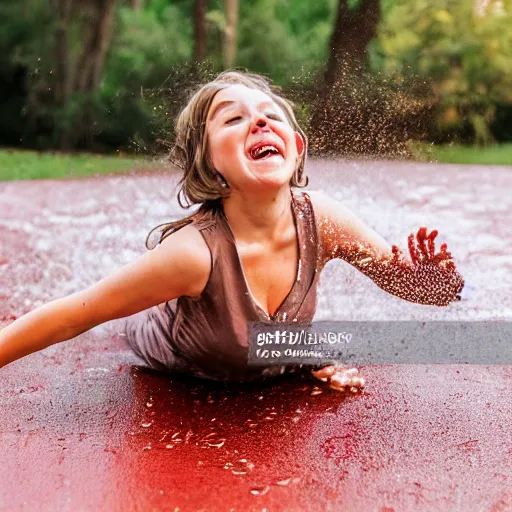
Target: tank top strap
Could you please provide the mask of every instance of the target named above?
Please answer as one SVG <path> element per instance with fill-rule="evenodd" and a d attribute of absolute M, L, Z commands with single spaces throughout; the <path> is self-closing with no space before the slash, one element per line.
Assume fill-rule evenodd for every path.
<path fill-rule="evenodd" d="M 303 232 L 303 247 L 308 266 L 318 270 L 320 263 L 320 258 L 319 243 L 320 239 L 313 206 L 310 196 L 306 191 L 294 191 L 294 197 L 296 198 L 297 212 L 297 217 L 300 222 Z"/>
<path fill-rule="evenodd" d="M 237 314 L 255 316 L 251 302 L 246 293 L 245 280 L 243 274 L 240 270 L 240 263 L 236 247 L 231 237 L 230 230 L 226 228 L 221 203 L 202 213 L 193 220 L 193 224 L 201 233 L 210 251 L 212 264 L 210 276 L 203 294 L 203 298 L 207 297 L 212 300 L 224 302 L 233 306 L 232 316 Z"/>
<path fill-rule="evenodd" d="M 233 236 L 220 204 L 196 217 L 193 221 L 194 226 L 200 231 L 210 250 L 212 261 L 212 269 L 202 297 L 215 302 L 230 304 L 232 309 L 223 319 L 227 320 L 237 316 L 256 321 L 265 321 L 270 320 L 266 314 L 251 297 Z M 289 321 L 299 314 L 303 302 L 314 282 L 317 274 L 318 246 L 318 234 L 311 199 L 307 193 L 295 191 L 292 187 L 291 192 L 299 246 L 299 258 L 296 282 L 272 318 L 273 321 Z"/>

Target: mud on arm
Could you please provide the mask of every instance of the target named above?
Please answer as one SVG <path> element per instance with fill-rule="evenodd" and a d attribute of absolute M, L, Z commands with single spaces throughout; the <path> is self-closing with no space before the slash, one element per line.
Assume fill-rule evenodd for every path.
<path fill-rule="evenodd" d="M 391 294 L 408 301 L 428 305 L 445 306 L 456 300 L 460 300 L 460 294 L 464 285 L 464 280 L 461 275 L 456 269 L 452 256 L 447 250 L 446 244 L 442 244 L 439 253 L 435 253 L 434 239 L 438 233 L 435 229 L 427 236 L 427 227 L 421 227 L 418 231 L 415 238 L 413 234 L 409 235 L 408 243 L 411 256 L 410 260 L 406 259 L 398 247 L 393 244 L 391 254 L 378 253 L 370 246 L 364 243 L 356 243 L 338 247 L 337 256 L 348 262 L 374 281 L 381 288 Z"/>
<path fill-rule="evenodd" d="M 442 244 L 437 254 L 434 240 L 439 232 L 435 229 L 429 233 L 426 227 L 421 227 L 415 235 L 410 233 L 408 240 L 409 260 L 396 245 L 389 245 L 383 238 L 343 205 L 323 194 L 316 193 L 312 195 L 317 213 L 322 250 L 322 265 L 331 259 L 338 258 L 348 262 L 372 280 L 382 289 L 391 294 L 408 301 L 428 305 L 445 306 L 456 300 L 460 300 L 460 295 L 464 285 L 464 279 L 456 269 L 453 258 L 446 244 Z"/>

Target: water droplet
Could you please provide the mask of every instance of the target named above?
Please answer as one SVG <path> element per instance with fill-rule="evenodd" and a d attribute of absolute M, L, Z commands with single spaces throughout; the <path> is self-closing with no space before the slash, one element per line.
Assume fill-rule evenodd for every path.
<path fill-rule="evenodd" d="M 311 395 L 314 396 L 318 395 L 323 393 L 323 390 L 320 388 L 315 386 L 311 392 Z"/>
<path fill-rule="evenodd" d="M 284 486 L 288 485 L 291 481 L 291 477 L 289 478 L 277 481 L 276 484 L 280 486 Z"/>
<path fill-rule="evenodd" d="M 237 475 L 243 475 L 247 474 L 247 471 L 243 470 L 237 470 L 233 469 L 232 472 L 232 474 Z"/>
<path fill-rule="evenodd" d="M 189 440 L 193 435 L 193 431 L 191 430 L 187 431 L 187 432 L 185 436 L 185 444 L 188 444 Z"/>
<path fill-rule="evenodd" d="M 143 423 L 140 425 L 144 428 L 147 428 L 151 426 L 152 424 L 152 422 L 145 422 L 147 423 Z"/>
<path fill-rule="evenodd" d="M 148 445 L 143 448 L 144 452 L 145 451 L 151 450 L 152 448 L 151 444 Z"/>
<path fill-rule="evenodd" d="M 261 496 L 266 494 L 269 492 L 270 488 L 269 486 L 264 486 L 260 487 L 257 487 L 253 488 L 250 490 L 251 494 L 255 495 L 259 495 Z"/>
<path fill-rule="evenodd" d="M 147 402 L 146 405 L 149 409 L 150 408 L 153 406 L 153 403 L 151 402 Z"/>
<path fill-rule="evenodd" d="M 225 442 L 225 439 L 222 439 L 217 442 L 207 442 L 208 446 L 213 447 L 219 448 L 223 446 Z"/>
<path fill-rule="evenodd" d="M 175 446 L 171 444 L 167 444 L 166 447 L 166 449 L 170 449 L 174 447 Z"/>

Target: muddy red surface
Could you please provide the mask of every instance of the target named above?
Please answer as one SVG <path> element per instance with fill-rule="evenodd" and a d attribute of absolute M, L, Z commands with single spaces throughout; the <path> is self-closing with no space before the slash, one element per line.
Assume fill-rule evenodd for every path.
<path fill-rule="evenodd" d="M 291 375 L 268 383 L 248 386 L 218 385 L 147 370 L 128 349 L 113 322 L 0 369 L 0 510 L 189 511 L 334 511 L 471 510 L 500 512 L 512 509 L 512 366 L 396 365 L 361 367 L 368 388 L 362 396 L 345 398 L 325 389 L 320 393 L 311 377 Z M 512 319 L 512 195 L 512 168 L 376 162 L 315 161 L 310 162 L 311 189 L 322 189 L 342 201 L 392 243 L 405 248 L 408 234 L 423 225 L 440 230 L 439 242 L 445 240 L 472 291 L 468 300 L 443 308 L 412 304 L 388 295 L 344 262 L 334 261 L 323 271 L 316 320 L 454 319 L 471 321 Z M 64 181 L 12 182 L 0 184 L 0 327 L 43 303 L 87 287 L 144 252 L 145 235 L 154 225 L 183 215 L 175 199 L 176 174 L 157 174 Z"/>

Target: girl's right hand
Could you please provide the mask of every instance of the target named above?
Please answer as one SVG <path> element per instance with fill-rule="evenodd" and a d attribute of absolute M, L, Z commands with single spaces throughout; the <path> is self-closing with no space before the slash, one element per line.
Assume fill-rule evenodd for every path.
<path fill-rule="evenodd" d="M 357 368 L 338 367 L 333 365 L 329 365 L 319 370 L 312 370 L 311 372 L 314 377 L 324 382 L 328 382 L 330 388 L 344 393 L 349 393 L 356 394 L 362 392 L 365 386 L 365 382 L 364 378 L 359 376 Z"/>

